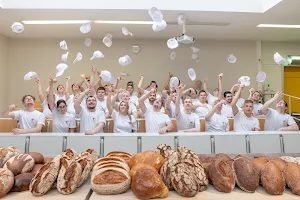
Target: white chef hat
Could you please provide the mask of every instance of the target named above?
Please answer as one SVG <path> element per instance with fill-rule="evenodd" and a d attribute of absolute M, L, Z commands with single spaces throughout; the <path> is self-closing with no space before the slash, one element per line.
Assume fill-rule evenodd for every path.
<path fill-rule="evenodd" d="M 232 64 L 236 63 L 237 59 L 233 54 L 230 54 L 227 58 L 228 62 Z"/>
<path fill-rule="evenodd" d="M 170 38 L 167 42 L 167 44 L 168 48 L 173 49 L 177 48 L 179 45 L 178 40 L 177 42 L 176 38 Z"/>
<path fill-rule="evenodd" d="M 67 50 L 68 49 L 67 44 L 65 40 L 64 40 L 60 42 L 60 48 L 64 50 Z"/>
<path fill-rule="evenodd" d="M 127 35 L 126 36 L 128 35 L 133 36 L 133 35 L 126 27 L 122 27 L 122 31 L 123 35 Z"/>
<path fill-rule="evenodd" d="M 91 27 L 91 22 L 88 22 L 84 24 L 80 27 L 80 32 L 84 34 L 88 33 L 89 31 L 90 33 Z"/>
<path fill-rule="evenodd" d="M 123 66 L 129 65 L 132 61 L 132 59 L 127 55 L 124 56 L 119 58 L 119 64 Z"/>
<path fill-rule="evenodd" d="M 179 85 L 179 79 L 176 77 L 172 77 L 170 80 L 170 88 L 174 88 L 177 89 Z"/>
<path fill-rule="evenodd" d="M 24 77 L 24 80 L 29 80 L 37 77 L 37 73 L 32 71 L 28 72 Z"/>
<path fill-rule="evenodd" d="M 193 68 L 189 68 L 188 70 L 188 74 L 189 78 L 193 81 L 196 80 L 196 73 L 194 69 Z"/>
<path fill-rule="evenodd" d="M 67 62 L 69 52 L 67 52 L 61 56 L 61 58 L 63 62 Z"/>
<path fill-rule="evenodd" d="M 155 22 L 152 26 L 152 28 L 154 32 L 158 32 L 166 28 L 167 26 L 167 24 L 165 20 L 160 21 L 162 22 Z"/>
<path fill-rule="evenodd" d="M 90 59 L 92 60 L 100 58 L 104 58 L 104 56 L 102 52 L 98 50 L 94 51 L 93 55 Z"/>
<path fill-rule="evenodd" d="M 56 77 L 57 77 L 61 76 L 68 67 L 69 66 L 64 63 L 61 63 L 57 65 L 56 68 Z"/>
<path fill-rule="evenodd" d="M 79 52 L 78 52 L 74 61 L 73 62 L 73 63 L 80 62 L 81 61 L 83 57 L 81 53 Z"/>
<path fill-rule="evenodd" d="M 251 84 L 250 81 L 250 77 L 248 76 L 243 76 L 239 78 L 238 83 L 245 86 L 249 86 Z"/>
<path fill-rule="evenodd" d="M 112 43 L 112 34 L 109 34 L 109 33 L 105 35 L 103 39 L 103 43 L 108 47 L 111 47 Z"/>
<path fill-rule="evenodd" d="M 259 82 L 264 82 L 266 78 L 266 73 L 262 71 L 258 72 L 258 73 L 256 77 L 256 81 Z"/>
<path fill-rule="evenodd" d="M 86 38 L 84 42 L 84 43 L 86 47 L 90 47 L 92 43 L 92 40 L 90 38 Z"/>

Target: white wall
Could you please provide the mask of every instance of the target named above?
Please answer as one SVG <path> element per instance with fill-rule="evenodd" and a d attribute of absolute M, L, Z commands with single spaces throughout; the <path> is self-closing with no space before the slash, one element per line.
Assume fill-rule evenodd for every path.
<path fill-rule="evenodd" d="M 8 92 L 7 88 L 8 74 L 7 75 L 8 69 L 8 52 L 9 42 L 7 38 L 1 35 L 0 36 L 0 89 L 1 93 L 0 98 L 0 111 L 4 110 L 8 105 Z"/>
<path fill-rule="evenodd" d="M 170 72 L 173 73 L 189 86 L 193 85 L 187 74 L 187 69 L 191 67 L 195 68 L 198 79 L 208 78 L 208 84 L 210 91 L 217 86 L 217 77 L 219 73 L 224 72 L 224 90 L 229 90 L 232 85 L 235 84 L 240 76 L 249 75 L 253 81 L 257 73 L 256 54 L 256 49 L 255 42 L 239 41 L 199 41 L 194 45 L 200 49 L 201 62 L 197 63 L 190 58 L 192 54 L 189 46 L 183 45 L 176 49 L 177 57 L 175 61 L 170 61 L 169 57 L 171 50 L 167 48 L 166 40 L 114 40 L 111 49 L 104 46 L 101 40 L 93 40 L 92 47 L 88 48 L 84 47 L 83 40 L 67 40 L 68 46 L 70 52 L 68 61 L 69 67 L 63 76 L 58 78 L 60 83 L 64 83 L 64 77 L 71 74 L 71 82 L 80 82 L 79 73 L 85 73 L 89 74 L 92 64 L 99 70 L 110 70 L 116 76 L 122 72 L 128 73 L 132 76 L 126 78 L 120 86 L 125 86 L 125 82 L 131 80 L 137 85 L 141 74 L 145 75 L 145 85 L 152 80 L 156 80 L 161 90 Z M 9 91 L 14 91 L 9 93 L 8 98 L 9 102 L 20 103 L 20 97 L 26 93 L 37 95 L 36 85 L 34 81 L 24 81 L 23 78 L 28 71 L 36 71 L 41 79 L 43 88 L 48 86 L 47 77 L 50 74 L 55 75 L 55 68 L 57 64 L 61 62 L 61 55 L 65 52 L 59 48 L 59 40 L 11 40 L 9 51 Z M 129 54 L 133 60 L 131 65 L 123 67 L 118 64 L 118 57 Z M 103 52 L 106 57 L 102 60 L 89 61 L 93 51 L 98 49 Z M 142 49 L 140 53 L 136 55 L 131 53 L 131 46 L 138 43 Z M 227 61 L 227 56 L 232 53 L 238 58 L 237 64 L 229 64 Z M 72 62 L 79 50 L 83 55 L 83 59 L 80 63 L 74 64 Z M 255 81 L 251 85 L 256 86 Z M 245 91 L 245 97 L 247 92 Z"/>

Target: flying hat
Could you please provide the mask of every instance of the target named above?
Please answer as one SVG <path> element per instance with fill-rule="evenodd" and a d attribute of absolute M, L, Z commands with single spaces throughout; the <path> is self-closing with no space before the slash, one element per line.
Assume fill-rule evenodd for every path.
<path fill-rule="evenodd" d="M 128 35 L 133 36 L 133 34 L 129 31 L 128 30 L 126 27 L 122 27 L 122 33 L 127 36 Z"/>
<path fill-rule="evenodd" d="M 63 62 L 67 62 L 69 52 L 67 52 L 61 56 L 61 58 Z"/>
<path fill-rule="evenodd" d="M 167 45 L 169 49 L 174 49 L 178 47 L 179 45 L 178 41 L 174 38 L 170 38 L 167 42 Z"/>
<path fill-rule="evenodd" d="M 227 57 L 227 61 L 232 64 L 236 63 L 237 59 L 233 54 L 231 54 Z"/>
<path fill-rule="evenodd" d="M 250 77 L 246 76 L 243 76 L 239 78 L 238 83 L 245 86 L 249 86 L 250 84 Z"/>
<path fill-rule="evenodd" d="M 76 62 L 80 62 L 81 61 L 83 57 L 81 53 L 79 52 L 78 52 L 74 61 L 73 60 L 74 65 Z"/>
<path fill-rule="evenodd" d="M 60 48 L 64 50 L 68 50 L 67 44 L 65 40 L 64 40 L 60 42 Z"/>
<path fill-rule="evenodd" d="M 56 68 L 56 77 L 57 77 L 61 76 L 68 67 L 69 66 L 64 63 L 61 63 L 57 65 Z"/>
<path fill-rule="evenodd" d="M 189 68 L 188 70 L 188 74 L 189 78 L 193 81 L 196 80 L 196 73 L 194 69 L 193 68 Z"/>
<path fill-rule="evenodd" d="M 86 38 L 84 42 L 84 43 L 86 47 L 90 47 L 92 43 L 92 40 L 90 38 Z"/>
<path fill-rule="evenodd" d="M 98 50 L 94 51 L 93 55 L 90 59 L 92 60 L 100 58 L 104 58 L 104 56 L 102 52 Z"/>
<path fill-rule="evenodd" d="M 29 80 L 37 77 L 37 73 L 35 72 L 29 71 L 31 72 L 29 72 L 24 76 L 24 80 Z"/>
<path fill-rule="evenodd" d="M 266 73 L 262 71 L 258 72 L 258 73 L 256 77 L 256 81 L 259 82 L 264 82 L 266 78 Z"/>
<path fill-rule="evenodd" d="M 112 43 L 112 35 L 108 33 L 108 34 L 105 35 L 103 39 L 103 43 L 108 47 L 111 47 Z"/>
<path fill-rule="evenodd" d="M 125 66 L 129 65 L 132 61 L 132 59 L 127 55 L 124 56 L 119 58 L 119 64 L 123 66 Z"/>
<path fill-rule="evenodd" d="M 170 88 L 174 88 L 177 89 L 179 85 L 179 79 L 176 77 L 172 77 L 170 80 Z"/>
<path fill-rule="evenodd" d="M 84 24 L 80 27 L 80 32 L 84 34 L 88 33 L 89 31 L 90 33 L 91 27 L 91 22 L 88 22 Z"/>

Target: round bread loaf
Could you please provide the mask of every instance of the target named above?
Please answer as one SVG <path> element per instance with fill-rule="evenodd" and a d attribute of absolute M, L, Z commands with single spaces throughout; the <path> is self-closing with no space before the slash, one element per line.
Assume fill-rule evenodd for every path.
<path fill-rule="evenodd" d="M 163 156 L 165 160 L 168 160 L 169 157 L 173 151 L 171 147 L 172 146 L 170 146 L 166 144 L 159 144 L 161 145 L 157 146 L 156 153 L 158 153 Z"/>
<path fill-rule="evenodd" d="M 14 184 L 14 177 L 13 173 L 9 170 L 4 168 L 0 168 L 0 198 L 6 195 L 12 188 Z"/>
<path fill-rule="evenodd" d="M 43 195 L 51 189 L 56 180 L 60 169 L 60 165 L 61 155 L 58 155 L 50 162 L 43 165 L 40 169 L 35 175 L 30 184 L 30 186 L 29 188 L 31 193 L 35 196 L 41 196 Z"/>
<path fill-rule="evenodd" d="M 229 164 L 230 167 L 232 167 L 233 159 L 226 154 L 220 153 L 218 154 L 217 155 L 216 153 L 215 158 L 225 161 L 228 165 Z"/>
<path fill-rule="evenodd" d="M 255 168 L 259 175 L 259 183 L 261 183 L 261 170 L 264 168 L 265 164 L 269 162 L 269 161 L 268 157 L 264 156 L 259 156 L 261 157 L 254 158 L 252 161 L 253 164 Z"/>
<path fill-rule="evenodd" d="M 69 161 L 68 158 L 63 158 L 65 157 L 61 158 L 61 166 L 57 179 L 57 190 L 62 194 L 70 194 L 74 192 L 77 187 L 81 177 L 82 170 L 81 165 L 77 162 L 73 161 Z"/>
<path fill-rule="evenodd" d="M 24 153 L 30 155 L 34 160 L 36 165 L 37 164 L 43 164 L 44 162 L 44 157 L 41 153 L 35 152 L 27 152 L 29 153 Z"/>
<path fill-rule="evenodd" d="M 139 153 L 135 155 L 131 158 L 129 163 L 129 167 L 132 168 L 135 164 L 140 163 L 148 164 L 154 167 L 159 171 L 161 167 L 165 162 L 165 159 L 159 154 L 153 151 L 149 150 L 150 151 L 144 151 L 146 152 Z"/>
<path fill-rule="evenodd" d="M 135 165 L 131 168 L 130 173 L 131 179 L 135 174 L 136 172 L 142 169 L 148 169 L 155 170 L 157 169 L 152 166 L 147 164 L 141 163 L 139 163 Z"/>
<path fill-rule="evenodd" d="M 78 182 L 78 186 L 76 187 L 80 187 L 87 179 L 90 174 L 90 173 L 92 169 L 92 167 L 91 162 L 92 162 L 91 158 L 87 157 L 82 157 L 84 158 L 77 159 L 76 162 L 78 162 L 81 166 L 81 171 L 82 169 L 80 176 L 80 178 Z"/>
<path fill-rule="evenodd" d="M 4 168 L 9 169 L 15 176 L 20 174 L 23 173 L 31 172 L 34 166 L 34 160 L 30 155 L 26 154 L 19 154 L 19 155 L 12 157 L 5 163 Z"/>
<path fill-rule="evenodd" d="M 33 177 L 34 176 L 30 173 L 22 173 L 24 174 L 20 174 L 14 177 L 14 185 L 11 191 L 16 192 L 20 192 L 29 190 L 29 186 L 31 181 Z"/>
<path fill-rule="evenodd" d="M 4 166 L 4 165 L 11 157 L 15 156 L 14 152 L 12 151 L 7 148 L 1 148 L 0 151 L 0 168 Z"/>
<path fill-rule="evenodd" d="M 129 163 L 129 162 L 132 157 L 132 155 L 128 153 L 119 151 L 114 151 L 109 153 L 105 156 L 108 157 L 119 157 L 123 159 L 128 163 Z"/>
<path fill-rule="evenodd" d="M 288 186 L 294 194 L 300 196 L 300 165 L 295 163 L 290 162 L 289 164 L 288 162 L 283 172 L 284 174 L 285 180 Z"/>
<path fill-rule="evenodd" d="M 222 160 L 215 158 L 214 158 L 212 163 L 209 168 L 209 172 L 211 180 L 216 189 L 221 192 L 229 193 L 234 189 L 235 185 L 235 178 L 234 173 L 231 166 L 229 166 L 229 164 L 223 160 Z"/>
<path fill-rule="evenodd" d="M 161 177 L 158 173 L 156 169 L 154 167 L 154 170 L 149 168 L 150 167 L 146 165 L 148 164 L 144 164 L 145 168 L 139 168 L 139 169 L 134 175 L 132 179 L 131 188 L 133 193 L 137 198 L 142 199 L 162 198 L 166 198 L 168 195 L 168 189 L 163 182 L 162 178 Z"/>
<path fill-rule="evenodd" d="M 171 172 L 174 171 L 174 166 L 181 162 L 180 161 L 179 155 L 177 151 L 173 151 L 170 155 L 169 158 L 164 164 L 161 168 L 160 170 L 160 174 L 163 180 L 163 181 L 168 188 L 170 190 L 174 190 L 171 179 Z"/>
<path fill-rule="evenodd" d="M 243 191 L 251 193 L 254 193 L 257 188 L 259 184 L 259 173 L 256 169 L 252 161 L 247 158 L 243 157 L 239 157 L 233 161 L 232 168 L 234 171 L 235 176 L 235 180 L 237 184 Z"/>
<path fill-rule="evenodd" d="M 263 187 L 264 187 L 269 194 L 274 195 L 282 195 L 285 189 L 285 182 L 282 171 L 273 163 L 275 162 L 268 162 L 262 170 L 261 173 L 261 179 Z"/>
<path fill-rule="evenodd" d="M 285 161 L 278 157 L 275 157 L 271 159 L 271 163 L 272 162 L 282 171 L 285 169 L 286 163 Z"/>

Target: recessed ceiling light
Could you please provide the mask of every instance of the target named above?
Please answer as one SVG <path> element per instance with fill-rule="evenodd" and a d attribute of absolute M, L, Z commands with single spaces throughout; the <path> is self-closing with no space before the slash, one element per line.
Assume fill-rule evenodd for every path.
<path fill-rule="evenodd" d="M 94 22 L 94 23 L 107 24 L 132 24 L 143 25 L 152 24 L 155 22 L 151 21 L 115 21 L 101 20 L 97 20 L 95 21 Z"/>
<path fill-rule="evenodd" d="M 27 24 L 44 25 L 45 24 L 82 24 L 90 22 L 89 20 L 23 20 L 25 21 L 22 21 L 22 23 Z"/>
<path fill-rule="evenodd" d="M 300 28 L 300 25 L 290 25 L 276 24 L 261 24 L 257 25 L 257 27 L 264 28 Z"/>

